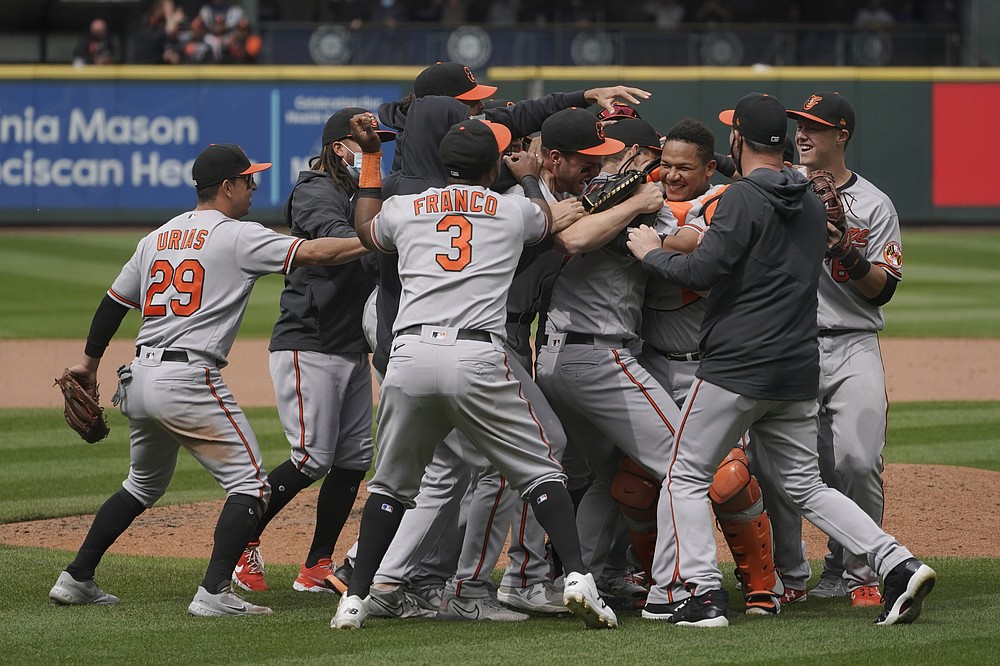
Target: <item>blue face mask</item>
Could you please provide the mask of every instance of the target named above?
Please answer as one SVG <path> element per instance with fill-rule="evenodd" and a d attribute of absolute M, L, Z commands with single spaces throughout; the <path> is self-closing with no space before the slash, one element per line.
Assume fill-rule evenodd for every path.
<path fill-rule="evenodd" d="M 348 172 L 352 175 L 355 180 L 359 180 L 362 163 L 362 153 L 355 153 L 345 146 L 345 147 L 353 156 L 353 165 L 347 165 Z M 345 159 L 345 165 L 347 164 Z"/>

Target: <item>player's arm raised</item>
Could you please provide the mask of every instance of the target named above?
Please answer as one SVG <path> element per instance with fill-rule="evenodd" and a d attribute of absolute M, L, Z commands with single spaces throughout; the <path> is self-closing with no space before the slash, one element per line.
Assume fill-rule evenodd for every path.
<path fill-rule="evenodd" d="M 353 116 L 350 120 L 353 138 L 362 149 L 362 164 L 355 213 L 354 225 L 359 241 L 370 250 L 378 250 L 372 238 L 371 225 L 374 218 L 380 212 L 382 204 L 381 181 L 381 141 L 375 131 L 378 122 L 370 112 Z"/>
<path fill-rule="evenodd" d="M 615 100 L 622 99 L 632 104 L 639 104 L 650 97 L 651 93 L 642 89 L 634 87 L 621 85 L 590 89 L 586 90 L 584 94 L 588 103 L 593 104 L 597 104 L 609 111 L 613 111 L 613 106 L 612 104 Z"/>
<path fill-rule="evenodd" d="M 633 196 L 608 210 L 584 216 L 568 227 L 552 236 L 557 248 L 565 254 L 574 255 L 592 251 L 605 245 L 634 218 L 639 214 L 659 211 L 663 204 L 662 194 L 655 184 L 645 183 L 638 188 Z"/>

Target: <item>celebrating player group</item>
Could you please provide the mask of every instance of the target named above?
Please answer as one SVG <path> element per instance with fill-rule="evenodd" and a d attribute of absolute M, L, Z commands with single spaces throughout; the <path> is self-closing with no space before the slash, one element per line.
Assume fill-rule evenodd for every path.
<path fill-rule="evenodd" d="M 937 575 L 880 526 L 884 505 L 881 478 L 887 404 L 878 338 L 883 310 L 903 276 L 899 221 L 890 199 L 845 163 L 857 121 L 849 100 L 822 90 L 791 107 L 764 93 L 747 93 L 709 122 L 687 118 L 659 131 L 639 115 L 650 93 L 621 85 L 508 102 L 459 63 L 436 63 L 415 78 L 412 95 L 374 109 L 346 108 L 332 115 L 323 128 L 320 153 L 299 176 L 283 210 L 290 236 L 246 220 L 262 163 L 254 164 L 236 144 L 211 145 L 193 161 L 197 205 L 143 238 L 97 308 L 81 360 L 66 371 L 84 388 L 93 388 L 103 353 L 130 308 L 142 311 L 135 358 L 119 369 L 115 399 L 131 425 L 129 475 L 99 511 L 75 559 L 60 574 L 48 597 L 59 605 L 118 604 L 93 578 L 103 555 L 135 518 L 165 493 L 181 446 L 194 455 L 226 491 L 208 567 L 187 611 L 196 616 L 267 615 L 272 609 L 252 602 L 265 589 L 266 526 L 301 490 L 320 481 L 313 538 L 293 588 L 332 596 L 332 629 L 360 629 L 369 618 L 431 617 L 459 621 L 524 621 L 535 615 L 575 615 L 587 628 L 614 629 L 621 611 L 679 626 L 725 627 L 733 611 L 766 618 L 813 596 L 840 597 L 855 607 L 870 607 L 879 626 L 915 621 Z M 272 468 L 221 375 L 255 281 L 268 272 L 286 276 L 268 359 L 278 411 L 290 448 L 289 459 Z M 829 535 L 829 551 L 819 583 L 812 587 L 801 533 L 803 516 Z M 374 458 L 358 540 L 342 563 L 331 555 Z M 717 523 L 735 560 L 739 603 L 723 588 L 713 532 Z M 374 457 L 371 429 L 373 371 L 381 384 Z M 508 564 L 497 587 L 490 579 L 507 541 Z M 712 123 L 729 125 L 728 145 L 717 149 Z M 393 164 L 381 165 L 382 142 L 395 141 Z"/>

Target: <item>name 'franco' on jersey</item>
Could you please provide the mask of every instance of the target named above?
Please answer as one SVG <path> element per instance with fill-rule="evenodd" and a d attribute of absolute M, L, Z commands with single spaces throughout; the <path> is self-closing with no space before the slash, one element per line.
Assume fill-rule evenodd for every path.
<path fill-rule="evenodd" d="M 200 210 L 179 215 L 140 240 L 135 251 L 109 289 L 108 295 L 121 304 L 141 311 L 142 321 L 135 343 L 139 346 L 191 350 L 213 357 L 223 366 L 237 334 L 255 281 L 266 273 L 288 273 L 301 239 L 277 233 L 255 222 L 234 220 L 215 210 Z"/>
<path fill-rule="evenodd" d="M 417 195 L 399 195 L 387 198 L 371 224 L 372 239 L 382 251 L 399 253 L 398 267 L 402 288 L 399 310 L 393 325 L 393 333 L 412 326 L 425 324 L 483 330 L 503 336 L 506 319 L 506 299 L 523 246 L 540 242 L 548 232 L 545 216 L 537 205 L 522 196 L 500 194 L 483 187 L 457 184 L 442 188 L 431 188 Z"/>
<path fill-rule="evenodd" d="M 854 245 L 876 268 L 885 269 L 890 279 L 902 280 L 902 268 L 903 260 L 898 215 L 889 197 L 860 175 L 855 172 L 845 185 L 838 188 L 851 230 Z M 818 325 L 820 329 L 852 329 L 878 331 L 884 327 L 883 309 L 865 300 L 838 263 L 827 259 L 819 281 Z"/>

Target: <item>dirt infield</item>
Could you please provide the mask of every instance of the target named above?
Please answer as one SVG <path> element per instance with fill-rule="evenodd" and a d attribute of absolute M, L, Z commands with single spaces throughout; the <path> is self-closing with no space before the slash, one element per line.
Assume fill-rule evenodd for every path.
<path fill-rule="evenodd" d="M 916 339 L 887 338 L 881 341 L 890 402 L 937 400 L 1000 400 L 1000 382 L 995 381 L 1000 374 L 1000 340 Z M 50 380 L 60 375 L 64 367 L 75 363 L 82 353 L 83 341 L 49 340 L 0 340 L 0 361 L 8 379 L 0 385 L 0 407 L 55 407 L 63 405 L 61 396 Z M 223 374 L 232 392 L 243 407 L 274 405 L 274 395 L 267 367 L 267 340 L 246 340 L 236 342 Z M 105 395 L 109 398 L 116 384 L 115 369 L 135 355 L 131 341 L 114 341 L 106 354 L 99 377 Z"/>
<path fill-rule="evenodd" d="M 885 472 L 886 509 L 884 526 L 920 556 L 1000 557 L 1000 499 L 994 491 L 1000 484 L 1000 473 L 968 468 L 920 465 L 889 465 Z M 955 400 L 1000 400 L 1000 340 L 885 339 L 882 344 L 890 401 Z M 222 501 L 154 508 L 141 515 L 111 551 L 152 556 L 209 556 L 214 525 Z M 0 404 L 4 407 L 58 407 L 62 398 L 50 382 L 83 351 L 80 341 L 4 341 L 0 343 L 0 360 L 8 371 L 8 380 L 0 386 Z M 271 562 L 299 564 L 310 546 L 317 488 L 303 491 L 271 524 L 265 534 L 264 556 Z M 223 375 L 242 406 L 270 406 L 274 401 L 267 365 L 266 340 L 238 341 Z M 75 550 L 82 541 L 93 516 L 80 516 L 0 526 L 0 543 L 26 545 Z M 106 397 L 114 390 L 114 368 L 134 354 L 128 342 L 116 342 L 108 352 L 100 377 Z M 360 500 L 339 542 L 336 557 L 341 558 L 356 536 L 361 504 Z M 825 536 L 807 524 L 806 539 L 809 558 L 820 558 L 825 551 Z M 728 549 L 721 547 L 720 556 L 728 557 Z M 267 461 L 271 467 L 281 461 Z"/>

